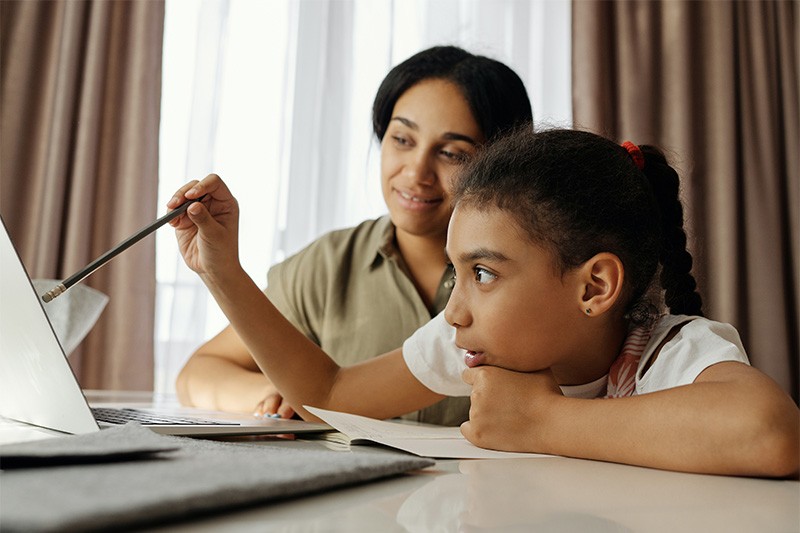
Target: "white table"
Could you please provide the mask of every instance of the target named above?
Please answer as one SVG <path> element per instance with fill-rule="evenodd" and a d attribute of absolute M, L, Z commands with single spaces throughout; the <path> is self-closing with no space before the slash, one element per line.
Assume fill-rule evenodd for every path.
<path fill-rule="evenodd" d="M 800 532 L 800 482 L 686 474 L 599 462 L 557 457 L 543 458 L 475 460 L 440 460 L 432 467 L 391 479 L 177 523 L 164 526 L 158 531 L 397 531 L 420 532 L 443 531 L 540 531 L 578 532 L 665 531 L 705 531 Z M 48 436 L 48 432 L 5 421 L 0 426 L 0 441 Z M 122 402 L 153 400 L 149 393 L 88 393 L 89 401 Z M 172 398 L 156 398 L 156 403 L 171 403 Z"/>

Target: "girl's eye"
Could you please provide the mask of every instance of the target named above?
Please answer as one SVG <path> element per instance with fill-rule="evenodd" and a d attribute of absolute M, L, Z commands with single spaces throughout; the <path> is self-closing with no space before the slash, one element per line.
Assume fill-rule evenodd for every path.
<path fill-rule="evenodd" d="M 480 267 L 474 267 L 475 281 L 480 284 L 487 284 L 495 280 L 497 276 L 490 272 L 484 268 Z"/>

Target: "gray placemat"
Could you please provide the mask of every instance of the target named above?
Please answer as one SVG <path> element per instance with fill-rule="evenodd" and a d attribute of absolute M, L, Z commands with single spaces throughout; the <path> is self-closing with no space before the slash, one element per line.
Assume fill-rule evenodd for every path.
<path fill-rule="evenodd" d="M 68 438 L 52 438 L 31 442 L 7 444 L 0 446 L 0 469 L 32 468 L 42 466 L 68 465 L 92 463 L 105 463 L 129 460 L 144 459 L 179 449 L 175 445 L 160 438 L 157 434 L 132 424 L 133 425 L 116 427 L 96 433 L 72 436 Z M 0 515 L 0 524 L 2 524 L 2 515 Z"/>
<path fill-rule="evenodd" d="M 66 441 L 95 437 L 92 447 L 105 439 L 110 449 L 124 441 L 127 446 L 175 448 L 156 456 L 111 463 L 11 469 L 0 472 L 0 531 L 18 531 L 93 530 L 114 527 L 152 524 L 168 519 L 188 518 L 198 514 L 310 493 L 394 475 L 432 465 L 434 461 L 407 454 L 367 449 L 351 452 L 328 450 L 307 442 L 220 442 L 158 435 L 137 425 L 129 425 L 117 430 L 105 430 L 91 435 L 58 438 L 67 447 L 74 446 Z M 31 448 L 54 445 L 49 440 L 30 443 Z M 116 435 L 107 436 L 109 431 L 117 431 Z"/>

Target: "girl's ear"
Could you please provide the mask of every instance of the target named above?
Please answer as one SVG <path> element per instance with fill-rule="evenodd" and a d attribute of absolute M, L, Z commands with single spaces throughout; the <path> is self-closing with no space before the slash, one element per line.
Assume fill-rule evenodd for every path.
<path fill-rule="evenodd" d="M 580 300 L 581 312 L 589 317 L 598 316 L 612 309 L 622 293 L 624 278 L 624 268 L 622 262 L 615 254 L 604 252 L 595 255 L 583 264 L 580 268 L 580 274 L 582 295 Z"/>

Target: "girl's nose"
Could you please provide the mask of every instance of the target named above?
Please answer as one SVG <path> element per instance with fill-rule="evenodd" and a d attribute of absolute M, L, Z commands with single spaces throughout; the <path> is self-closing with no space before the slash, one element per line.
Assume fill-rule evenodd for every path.
<path fill-rule="evenodd" d="M 458 287 L 458 283 L 456 283 L 444 311 L 445 320 L 452 326 L 456 328 L 468 326 L 471 324 L 471 315 L 468 310 L 465 300 Z"/>

